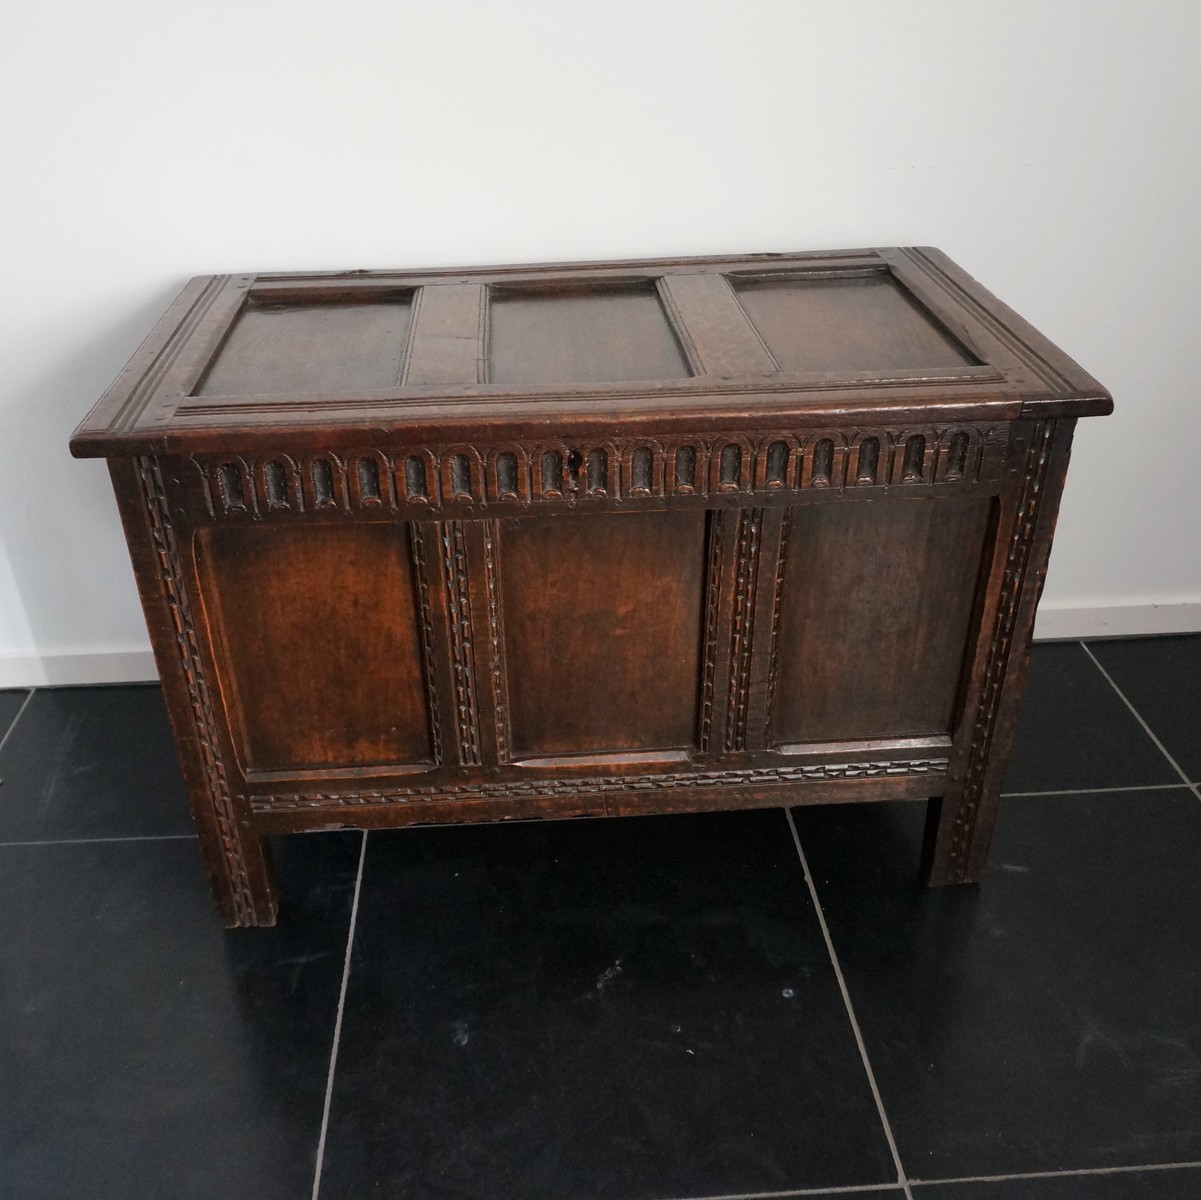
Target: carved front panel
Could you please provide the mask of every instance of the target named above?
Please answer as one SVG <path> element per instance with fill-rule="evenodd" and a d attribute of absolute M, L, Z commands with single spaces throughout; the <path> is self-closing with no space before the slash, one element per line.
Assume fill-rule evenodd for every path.
<path fill-rule="evenodd" d="M 414 567 L 403 526 L 358 524 L 339 529 L 331 526 L 218 528 L 201 531 L 199 548 L 200 575 L 232 731 L 246 767 L 257 771 L 431 763 L 437 756 L 437 714 L 427 703 L 424 626 L 428 624 L 428 583 Z"/>
<path fill-rule="evenodd" d="M 514 758 L 691 749 L 697 736 L 705 578 L 706 514 L 693 510 L 497 521 L 495 552 L 503 626 L 498 647 L 503 654 L 508 710 L 498 710 Z"/>

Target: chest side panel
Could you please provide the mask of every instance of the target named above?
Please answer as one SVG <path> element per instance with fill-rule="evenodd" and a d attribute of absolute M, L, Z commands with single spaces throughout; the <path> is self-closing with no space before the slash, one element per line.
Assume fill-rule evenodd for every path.
<path fill-rule="evenodd" d="M 988 544 L 993 499 L 978 497 L 929 497 L 796 508 L 791 518 L 777 644 L 775 700 L 769 738 L 776 745 L 945 734 L 952 732 L 959 685 Z"/>

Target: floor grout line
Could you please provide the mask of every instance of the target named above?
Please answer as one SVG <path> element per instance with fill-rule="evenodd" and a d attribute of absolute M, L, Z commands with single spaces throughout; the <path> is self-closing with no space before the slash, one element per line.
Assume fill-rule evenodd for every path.
<path fill-rule="evenodd" d="M 1081 640 L 1080 645 L 1099 671 L 1107 681 L 1172 767 L 1180 777 L 1184 785 L 1189 788 L 1197 799 L 1201 801 L 1201 789 L 1189 779 L 1186 773 L 1181 767 L 1136 708 L 1096 657 L 1086 643 Z"/>
<path fill-rule="evenodd" d="M 853 1194 L 868 1194 L 898 1191 L 902 1185 L 890 1182 L 882 1184 L 854 1185 L 839 1187 L 808 1188 L 780 1191 L 765 1191 L 734 1193 L 708 1194 L 685 1198 L 685 1200 L 792 1200 L 807 1197 L 835 1197 Z"/>
<path fill-rule="evenodd" d="M 135 842 L 152 842 L 176 840 L 195 840 L 195 833 L 172 835 L 139 835 L 81 838 L 39 839 L 0 841 L 0 848 L 28 846 L 39 846 L 96 844 Z"/>
<path fill-rule="evenodd" d="M 1158 790 L 1170 790 L 1192 785 L 1178 783 L 1100 788 L 1077 788 L 1037 791 L 1001 793 L 1001 798 L 1019 798 L 1053 796 L 1081 795 Z"/>
<path fill-rule="evenodd" d="M 791 810 L 785 807 L 785 814 L 806 882 L 853 1032 L 897 1173 L 897 1184 L 903 1191 L 908 1200 L 913 1200 L 890 1123 L 887 1116 L 874 1072 L 871 1066 L 866 1047 L 817 892 L 815 883 L 800 841 Z"/>
<path fill-rule="evenodd" d="M 1118 1175 L 1193 1169 L 1201 1169 L 1201 1161 L 1169 1162 L 1089 1168 L 1074 1168 L 1037 1172 L 1017 1172 L 987 1175 L 944 1177 L 906 1180 L 908 1185 L 924 1187 L 1046 1179 Z M 899 1182 L 839 1187 L 697 1195 L 686 1200 L 790 1200 L 796 1198 L 879 1193 L 897 1189 L 902 1186 Z"/>
<path fill-rule="evenodd" d="M 328 1128 L 333 1086 L 351 964 L 352 951 L 358 912 L 368 833 L 365 829 L 362 838 L 349 923 L 343 970 L 335 1021 L 315 1166 L 312 1194 L 312 1200 L 318 1200 Z"/>
<path fill-rule="evenodd" d="M 913 1184 L 927 1187 L 971 1183 L 986 1183 L 1067 1177 L 1071 1178 L 1180 1170 L 1201 1168 L 1201 1162 L 1180 1162 L 1176 1163 L 1158 1163 L 1091 1168 L 1068 1169 L 1055 1171 L 1012 1173 L 991 1175 L 951 1177 L 921 1180 L 917 1179 L 911 1180 Z"/>
<path fill-rule="evenodd" d="M 2 751 L 27 708 L 32 700 L 35 693 L 36 689 L 31 688 L 24 701 L 23 701 L 4 734 L 0 739 L 0 751 Z"/>

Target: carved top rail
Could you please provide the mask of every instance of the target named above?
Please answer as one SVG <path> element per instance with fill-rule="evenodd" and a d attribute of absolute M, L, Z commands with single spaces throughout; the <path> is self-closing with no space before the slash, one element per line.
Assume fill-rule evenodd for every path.
<path fill-rule="evenodd" d="M 918 494 L 969 489 L 995 490 L 1001 477 L 1006 443 L 1005 426 L 961 424 L 946 426 L 736 434 L 663 440 L 618 438 L 595 442 L 553 440 L 524 444 L 346 448 L 299 455 L 279 451 L 260 454 L 199 454 L 189 461 L 202 483 L 206 508 L 212 518 L 262 520 L 355 513 L 421 515 L 424 511 L 515 510 L 549 505 L 597 507 L 695 498 L 706 502 L 816 501 L 887 492 Z"/>

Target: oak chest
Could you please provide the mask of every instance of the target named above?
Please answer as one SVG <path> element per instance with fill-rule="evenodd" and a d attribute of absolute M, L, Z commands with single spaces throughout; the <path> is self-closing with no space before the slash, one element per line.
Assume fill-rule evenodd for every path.
<path fill-rule="evenodd" d="M 1076 417 L 1110 412 L 1111 398 L 1090 376 L 935 250 L 891 250 L 451 270 L 202 277 L 192 281 L 73 438 L 74 454 L 108 458 L 210 878 L 227 925 L 270 925 L 277 917 L 265 837 L 300 830 L 909 798 L 930 800 L 924 870 L 932 884 L 975 881 L 984 867 Z"/>

